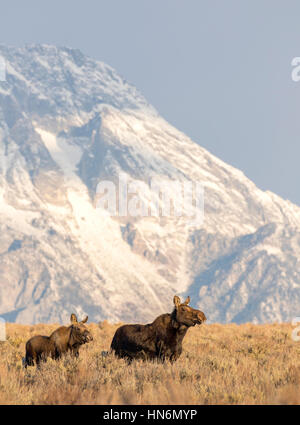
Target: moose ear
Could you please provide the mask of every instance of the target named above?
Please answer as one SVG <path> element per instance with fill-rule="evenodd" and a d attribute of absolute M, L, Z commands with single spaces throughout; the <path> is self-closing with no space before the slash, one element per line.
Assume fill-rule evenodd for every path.
<path fill-rule="evenodd" d="M 88 316 L 86 316 L 85 319 L 84 319 L 80 322 L 83 324 L 87 322 L 88 320 Z"/>
<path fill-rule="evenodd" d="M 73 313 L 72 312 L 70 319 L 71 323 L 74 324 L 78 323 L 77 316 Z"/>
<path fill-rule="evenodd" d="M 184 302 L 184 303 L 182 304 L 187 305 L 190 303 L 190 296 L 188 296 Z"/>
<path fill-rule="evenodd" d="M 173 299 L 174 304 L 176 309 L 178 308 L 181 303 L 181 301 L 179 297 L 175 295 Z"/>

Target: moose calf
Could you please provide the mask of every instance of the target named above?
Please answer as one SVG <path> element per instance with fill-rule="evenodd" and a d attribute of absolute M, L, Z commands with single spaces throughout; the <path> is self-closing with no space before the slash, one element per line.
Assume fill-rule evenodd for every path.
<path fill-rule="evenodd" d="M 25 367 L 34 365 L 34 361 L 38 366 L 42 360 L 46 361 L 47 357 L 50 357 L 57 360 L 63 354 L 70 350 L 72 355 L 78 357 L 79 353 L 79 348 L 80 346 L 93 340 L 93 337 L 84 324 L 88 321 L 88 317 L 87 317 L 79 323 L 75 314 L 71 314 L 71 325 L 67 327 L 65 326 L 60 327 L 53 332 L 49 337 L 38 335 L 33 337 L 26 342 L 26 352 L 24 364 Z"/>
<path fill-rule="evenodd" d="M 204 313 L 189 306 L 190 298 L 189 296 L 183 304 L 178 296 L 174 296 L 174 311 L 170 314 L 163 314 L 159 316 L 150 324 L 143 325 L 135 324 L 124 325 L 117 329 L 114 336 L 111 344 L 111 348 L 119 358 L 125 358 L 130 361 L 134 359 L 158 359 L 162 361 L 167 360 L 174 361 L 178 359 L 182 352 L 182 341 L 189 327 L 203 323 L 206 319 Z"/>

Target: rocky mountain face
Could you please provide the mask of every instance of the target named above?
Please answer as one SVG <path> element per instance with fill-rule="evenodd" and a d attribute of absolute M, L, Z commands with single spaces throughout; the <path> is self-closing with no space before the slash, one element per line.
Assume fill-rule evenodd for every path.
<path fill-rule="evenodd" d="M 173 294 L 191 295 L 192 305 L 203 310 L 210 322 L 256 322 L 289 321 L 300 313 L 300 208 L 270 192 L 261 191 L 240 171 L 219 160 L 165 121 L 134 87 L 127 83 L 108 65 L 84 56 L 79 50 L 43 45 L 34 45 L 23 48 L 0 46 L 0 54 L 6 63 L 6 81 L 0 82 L 0 316 L 20 323 L 67 322 L 71 311 L 81 315 L 88 313 L 91 321 L 107 319 L 111 321 L 146 322 L 171 309 Z M 200 182 L 204 187 L 204 222 L 190 227 L 185 217 L 165 216 L 110 216 L 104 208 L 97 207 L 97 186 L 100 181 L 117 182 L 120 174 L 140 185 L 144 197 L 150 194 L 149 179 L 158 177 L 172 181 Z"/>

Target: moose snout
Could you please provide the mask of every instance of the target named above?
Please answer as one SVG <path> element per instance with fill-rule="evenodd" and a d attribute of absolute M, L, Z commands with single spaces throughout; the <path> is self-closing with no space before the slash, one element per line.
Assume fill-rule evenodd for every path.
<path fill-rule="evenodd" d="M 199 312 L 197 315 L 198 323 L 200 324 L 206 321 L 207 320 L 205 314 L 203 312 Z"/>
<path fill-rule="evenodd" d="M 82 334 L 82 341 L 83 343 L 87 343 L 93 341 L 93 337 L 91 333 L 86 331 Z"/>
<path fill-rule="evenodd" d="M 89 335 L 86 335 L 86 342 L 90 342 L 93 341 L 93 336 L 91 334 L 87 334 Z"/>

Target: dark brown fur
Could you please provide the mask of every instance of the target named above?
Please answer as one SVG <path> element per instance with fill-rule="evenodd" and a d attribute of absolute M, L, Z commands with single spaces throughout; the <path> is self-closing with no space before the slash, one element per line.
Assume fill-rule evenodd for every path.
<path fill-rule="evenodd" d="M 187 306 L 190 300 L 189 296 L 182 305 L 179 297 L 175 295 L 174 300 L 175 307 L 172 314 L 163 314 L 156 318 L 151 324 L 143 325 L 137 324 L 120 326 L 116 331 L 111 344 L 111 348 L 119 358 L 126 358 L 130 361 L 133 359 L 155 359 L 175 361 L 181 355 L 182 349 L 182 341 L 189 327 L 202 323 L 206 320 L 205 313 Z"/>
<path fill-rule="evenodd" d="M 49 337 L 45 336 L 37 335 L 28 340 L 26 344 L 26 348 L 25 367 L 34 365 L 34 361 L 38 365 L 42 360 L 45 361 L 47 357 L 55 358 L 55 347 L 53 341 L 51 341 Z"/>
<path fill-rule="evenodd" d="M 46 361 L 47 357 L 50 357 L 57 360 L 63 354 L 70 350 L 72 355 L 78 357 L 79 353 L 79 347 L 84 344 L 93 340 L 93 337 L 84 324 L 88 321 L 88 317 L 79 323 L 75 314 L 71 314 L 71 325 L 67 327 L 65 326 L 60 327 L 53 332 L 49 337 L 38 335 L 33 337 L 27 341 L 26 346 L 25 367 L 34 365 L 34 361 L 38 366 L 41 360 Z"/>

